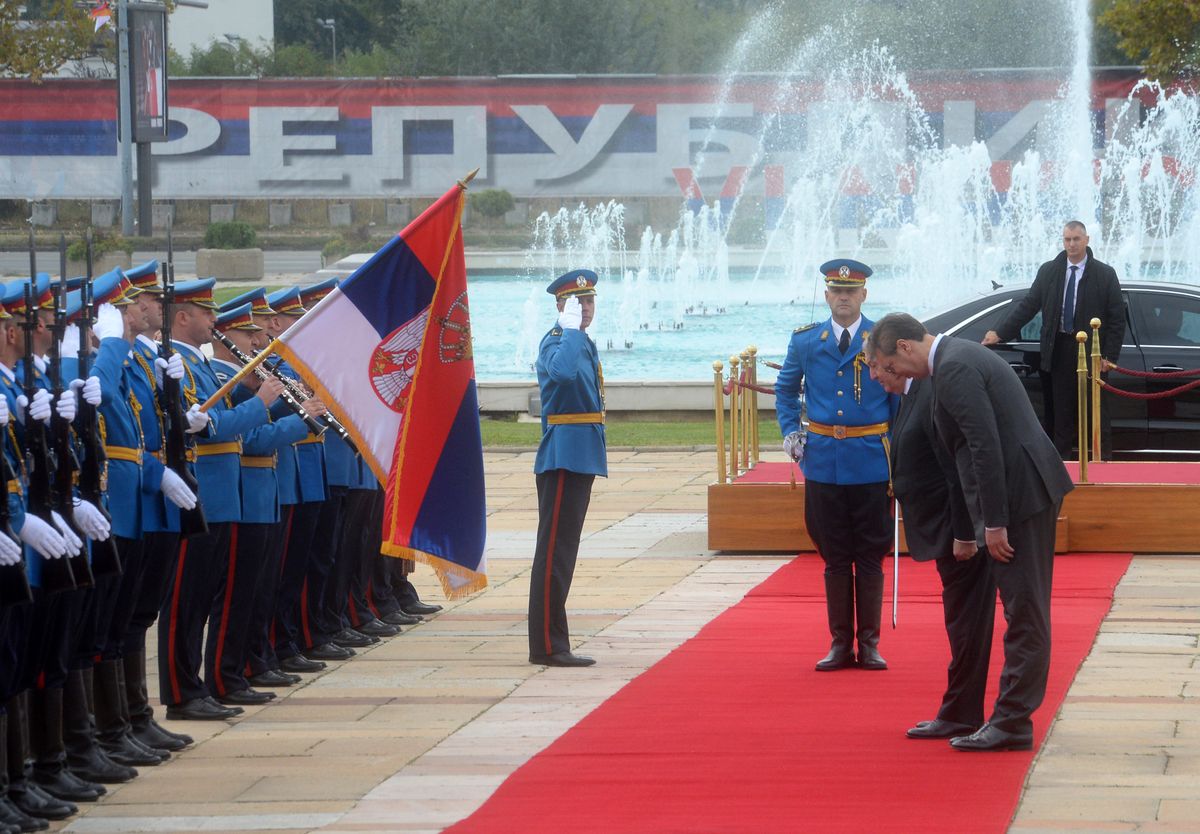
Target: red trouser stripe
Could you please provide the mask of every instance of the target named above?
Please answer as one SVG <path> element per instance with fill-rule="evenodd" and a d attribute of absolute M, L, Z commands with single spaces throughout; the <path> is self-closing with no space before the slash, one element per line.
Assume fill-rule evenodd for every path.
<path fill-rule="evenodd" d="M 308 582 L 306 578 L 302 587 L 301 598 L 301 622 L 305 648 L 313 648 L 308 613 Z"/>
<path fill-rule="evenodd" d="M 181 701 L 181 696 L 176 659 L 176 651 L 178 620 L 178 612 L 183 572 L 187 554 L 187 541 L 185 537 L 181 543 L 171 604 L 171 613 L 168 634 L 168 663 L 170 683 L 173 703 L 178 705 Z"/>
<path fill-rule="evenodd" d="M 543 627 L 546 655 L 553 652 L 550 635 L 550 621 L 551 613 L 550 604 L 552 573 L 552 569 L 557 531 L 565 479 L 565 470 L 559 470 L 559 479 L 557 484 L 550 531 L 548 539 L 544 588 L 544 604 Z"/>
<path fill-rule="evenodd" d="M 221 667 L 221 663 L 226 639 L 231 604 L 236 578 L 237 546 L 239 525 L 235 523 L 231 525 L 226 586 L 216 645 L 213 673 L 216 679 L 216 686 L 219 694 L 223 696 L 227 694 Z"/>
<path fill-rule="evenodd" d="M 373 580 L 369 580 L 366 591 L 366 599 L 370 610 L 377 618 L 381 618 L 374 599 L 373 590 Z"/>

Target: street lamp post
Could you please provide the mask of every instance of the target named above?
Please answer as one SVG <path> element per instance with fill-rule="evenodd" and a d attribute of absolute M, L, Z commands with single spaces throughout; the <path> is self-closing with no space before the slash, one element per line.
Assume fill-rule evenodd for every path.
<path fill-rule="evenodd" d="M 334 18 L 316 18 L 318 24 L 323 28 L 331 31 L 332 41 L 332 63 L 336 67 L 336 23 Z"/>

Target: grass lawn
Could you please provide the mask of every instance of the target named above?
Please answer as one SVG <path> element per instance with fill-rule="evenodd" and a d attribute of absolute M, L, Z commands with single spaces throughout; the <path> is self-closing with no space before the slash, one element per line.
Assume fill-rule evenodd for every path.
<path fill-rule="evenodd" d="M 702 445 L 715 445 L 714 427 L 711 421 L 649 422 L 619 421 L 606 424 L 606 438 L 609 446 L 673 446 L 688 447 Z M 538 445 L 541 435 L 541 423 L 525 423 L 483 420 L 481 426 L 484 448 L 533 447 Z M 760 445 L 766 447 L 780 442 L 777 424 L 772 420 L 759 422 Z"/>

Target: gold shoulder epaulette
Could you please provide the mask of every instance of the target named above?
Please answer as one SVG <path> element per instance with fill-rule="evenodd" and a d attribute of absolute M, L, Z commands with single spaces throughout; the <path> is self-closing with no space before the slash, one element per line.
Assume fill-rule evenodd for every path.
<path fill-rule="evenodd" d="M 815 322 L 796 328 L 792 333 L 800 333 L 805 332 L 814 328 L 818 326 L 819 322 Z"/>
<path fill-rule="evenodd" d="M 555 336 L 561 336 L 563 332 L 562 328 L 556 326 L 550 331 L 550 335 Z"/>

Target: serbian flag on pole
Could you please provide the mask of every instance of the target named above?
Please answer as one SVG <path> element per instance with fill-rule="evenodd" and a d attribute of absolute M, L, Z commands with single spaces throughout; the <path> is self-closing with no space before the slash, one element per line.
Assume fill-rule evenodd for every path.
<path fill-rule="evenodd" d="M 419 560 L 433 566 L 451 599 L 487 586 L 484 558 L 485 516 L 483 464 L 460 222 L 465 198 L 465 182 L 451 189 L 283 334 L 274 346 L 314 388 L 351 434 L 362 455 L 386 489 L 382 550 L 388 555 Z"/>
<path fill-rule="evenodd" d="M 89 16 L 94 20 L 94 32 L 98 32 L 99 29 L 110 22 L 112 13 L 108 2 L 102 2 L 90 11 Z"/>

